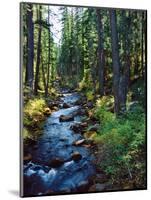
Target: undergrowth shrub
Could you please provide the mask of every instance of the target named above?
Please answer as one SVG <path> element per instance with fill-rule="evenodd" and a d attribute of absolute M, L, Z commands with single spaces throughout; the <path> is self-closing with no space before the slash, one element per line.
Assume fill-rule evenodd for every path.
<path fill-rule="evenodd" d="M 103 168 L 106 173 L 111 176 L 113 183 L 117 182 L 121 184 L 121 185 L 126 183 L 126 181 L 129 183 L 134 183 L 131 185 L 129 184 L 128 188 L 134 187 L 135 188 L 145 187 L 145 158 L 146 152 L 145 145 L 145 118 L 144 109 L 138 104 L 131 110 L 122 115 L 117 118 L 112 112 L 108 111 L 108 107 L 112 105 L 112 97 L 104 97 L 96 102 L 95 115 L 100 121 L 100 131 L 95 139 L 99 144 L 99 156 L 101 157 L 101 161 L 99 164 L 101 168 Z"/>
<path fill-rule="evenodd" d="M 44 110 L 46 107 L 46 103 L 44 99 L 40 98 L 35 98 L 37 99 L 30 99 L 24 106 L 23 124 L 24 126 L 23 133 L 23 137 L 26 138 L 31 136 L 31 131 L 28 130 L 32 129 L 37 128 L 38 125 L 40 128 L 40 123 L 44 118 L 45 117 L 44 114 Z"/>

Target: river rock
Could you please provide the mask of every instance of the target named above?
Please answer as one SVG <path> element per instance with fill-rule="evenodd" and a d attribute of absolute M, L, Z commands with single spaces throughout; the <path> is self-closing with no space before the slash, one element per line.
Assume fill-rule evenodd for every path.
<path fill-rule="evenodd" d="M 82 108 L 77 111 L 77 115 L 87 115 L 87 110 L 83 108 L 82 110 Z"/>
<path fill-rule="evenodd" d="M 57 102 L 49 102 L 48 105 L 49 108 L 52 109 L 55 107 L 58 107 L 59 103 L 60 102 L 55 101 Z"/>
<path fill-rule="evenodd" d="M 70 126 L 70 129 L 77 133 L 82 132 L 84 132 L 84 129 L 89 125 L 85 122 L 81 123 L 79 122 L 77 122 L 73 124 Z"/>
<path fill-rule="evenodd" d="M 74 104 L 77 105 L 82 105 L 83 102 L 82 99 L 78 99 L 77 102 L 76 100 Z"/>
<path fill-rule="evenodd" d="M 73 145 L 78 146 L 82 145 L 87 141 L 84 139 L 83 139 L 73 142 Z"/>
<path fill-rule="evenodd" d="M 67 122 L 65 121 L 69 122 L 67 121 L 73 121 L 74 119 L 75 118 L 71 115 L 62 115 L 59 117 L 59 121 L 62 122 Z"/>
<path fill-rule="evenodd" d="M 57 106 L 55 106 L 52 108 L 52 112 L 58 111 L 59 110 Z"/>
<path fill-rule="evenodd" d="M 71 155 L 71 159 L 75 161 L 77 161 L 81 160 L 82 156 L 77 150 L 76 152 L 75 152 Z"/>
<path fill-rule="evenodd" d="M 90 144 L 83 144 L 82 146 L 86 148 L 89 148 L 93 146 Z"/>
<path fill-rule="evenodd" d="M 65 108 L 70 108 L 70 107 L 67 103 L 63 103 L 62 107 Z"/>
<path fill-rule="evenodd" d="M 89 183 L 86 179 L 85 181 L 81 181 L 78 185 L 77 188 L 78 186 L 78 191 L 81 192 L 86 192 L 88 188 Z"/>
<path fill-rule="evenodd" d="M 81 122 L 81 126 L 84 128 L 85 128 L 89 125 L 88 124 L 87 122 L 83 122 L 82 124 Z"/>
<path fill-rule="evenodd" d="M 81 98 L 76 101 L 75 104 L 78 105 L 82 105 L 86 103 L 87 102 L 87 98 L 85 96 L 81 96 Z"/>
<path fill-rule="evenodd" d="M 51 112 L 50 108 L 46 107 L 48 108 L 45 108 L 44 113 L 44 115 L 48 116 L 49 114 L 50 116 Z"/>
<path fill-rule="evenodd" d="M 81 131 L 81 123 L 77 123 L 79 122 L 72 124 L 70 127 L 70 129 L 77 133 Z"/>
<path fill-rule="evenodd" d="M 49 166 L 53 168 L 57 168 L 64 164 L 64 160 L 63 160 L 60 158 L 55 158 L 51 160 L 50 161 L 48 164 Z"/>

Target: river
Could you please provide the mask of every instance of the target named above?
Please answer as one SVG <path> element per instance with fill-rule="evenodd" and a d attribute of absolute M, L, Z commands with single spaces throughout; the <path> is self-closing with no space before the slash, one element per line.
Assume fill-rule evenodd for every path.
<path fill-rule="evenodd" d="M 58 111 L 53 112 L 46 120 L 43 127 L 43 132 L 42 136 L 38 140 L 36 146 L 30 146 L 28 150 L 32 156 L 32 160 L 24 164 L 24 196 L 38 196 L 50 194 L 74 193 L 83 192 L 87 192 L 90 182 L 91 177 L 95 174 L 95 168 L 93 162 L 94 158 L 92 154 L 88 148 L 81 146 L 77 146 L 73 145 L 74 142 L 83 139 L 83 137 L 80 133 L 76 133 L 69 128 L 76 122 L 81 122 L 83 116 L 79 115 L 77 111 L 81 109 L 80 105 L 76 105 L 76 101 L 80 98 L 80 94 L 76 92 L 69 93 L 68 91 L 62 91 L 62 95 L 60 103 L 60 107 Z M 60 122 L 59 118 L 62 114 L 66 116 L 70 115 L 74 116 L 73 120 L 71 121 Z M 62 108 L 62 103 L 66 103 L 71 107 L 67 108 Z M 72 159 L 74 154 L 77 154 L 81 156 L 77 159 Z M 53 162 L 56 158 L 63 162 L 58 163 L 58 165 Z"/>

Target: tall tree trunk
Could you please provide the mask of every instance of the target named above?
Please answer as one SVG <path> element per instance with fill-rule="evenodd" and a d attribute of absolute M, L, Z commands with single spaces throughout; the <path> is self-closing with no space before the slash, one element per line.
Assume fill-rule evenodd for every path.
<path fill-rule="evenodd" d="M 130 74 L 130 37 L 129 39 L 130 35 L 131 28 L 130 21 L 130 13 L 128 13 L 128 17 L 127 18 L 126 13 L 127 11 L 122 10 L 122 14 L 123 28 L 123 44 L 124 48 L 125 60 L 122 71 L 120 78 L 119 89 L 120 108 L 120 112 L 125 112 L 126 110 L 126 106 L 127 94 L 129 86 Z"/>
<path fill-rule="evenodd" d="M 99 74 L 99 91 L 101 96 L 105 95 L 104 94 L 104 62 L 105 64 L 104 55 L 104 51 L 103 36 L 102 18 L 100 9 L 98 9 L 96 10 L 97 16 L 97 21 L 98 37 L 98 58 Z"/>
<path fill-rule="evenodd" d="M 142 74 L 142 78 L 144 78 L 144 13 L 142 10 L 142 20 L 141 27 L 142 25 L 141 29 L 142 28 L 141 32 L 142 30 L 142 34 L 141 45 L 141 66 L 142 64 L 141 70 Z"/>
<path fill-rule="evenodd" d="M 138 64 L 139 57 L 137 51 L 138 50 L 135 50 L 136 54 L 135 52 L 134 59 L 134 73 L 137 77 L 138 76 L 139 68 L 138 70 L 139 66 L 139 62 Z M 135 49 L 137 49 L 136 46 Z"/>
<path fill-rule="evenodd" d="M 34 79 L 33 70 L 33 66 L 34 50 L 34 33 L 33 16 L 33 8 L 32 4 L 28 4 L 27 15 L 27 65 L 26 74 L 27 72 L 26 76 L 27 84 L 30 88 L 32 92 L 33 89 L 33 77 Z"/>
<path fill-rule="evenodd" d="M 36 96 L 38 94 L 38 90 L 39 76 L 40 61 L 41 51 L 41 33 L 42 29 L 41 20 L 41 11 L 42 7 L 40 4 L 39 9 L 39 23 L 38 36 L 37 51 L 37 57 L 36 68 L 35 81 L 35 85 L 34 92 Z"/>
<path fill-rule="evenodd" d="M 83 79 L 84 75 L 84 64 L 85 66 L 84 57 L 85 59 L 84 48 L 85 43 L 84 40 L 85 36 L 84 29 L 84 14 L 82 17 L 82 39 L 81 37 L 82 43 L 82 48 L 81 61 L 81 74 L 80 72 L 81 76 L 81 81 Z M 82 13 L 83 15 L 83 12 Z"/>
<path fill-rule="evenodd" d="M 74 24 L 72 23 L 74 23 L 73 18 L 73 8 L 71 8 L 71 16 L 70 29 L 71 29 L 70 34 L 71 43 L 70 50 L 70 63 L 69 61 L 71 72 L 70 71 L 71 75 L 70 73 L 72 79 L 74 76 L 73 77 L 74 73 L 74 68 L 75 66 L 73 62 L 74 56 L 74 51 L 73 53 L 74 48 L 73 50 L 74 42 L 73 44 L 74 40 L 74 33 L 73 32 L 74 28 Z"/>
<path fill-rule="evenodd" d="M 43 62 L 42 61 L 41 67 L 42 71 L 42 75 L 44 87 L 45 93 L 46 95 L 46 84 L 45 71 Z"/>
<path fill-rule="evenodd" d="M 144 50 L 145 54 L 144 67 L 144 75 L 145 85 L 146 83 L 146 77 L 147 79 L 146 75 L 147 63 L 147 13 L 145 10 L 144 13 L 145 17 L 144 15 L 145 19 L 144 18 L 145 22 L 144 35 L 144 47 L 145 45 Z"/>
<path fill-rule="evenodd" d="M 26 36 L 26 43 L 24 49 L 24 53 L 25 51 L 24 55 L 25 53 L 24 58 L 25 72 L 25 85 L 28 85 L 28 56 L 27 58 L 28 54 L 28 37 L 26 34 L 25 38 Z"/>
<path fill-rule="evenodd" d="M 93 83 L 94 90 L 95 92 L 96 84 L 96 75 L 95 70 L 96 72 L 94 65 L 95 67 L 94 49 L 93 42 L 94 44 L 93 39 L 94 38 L 89 38 L 88 41 L 88 54 L 89 52 L 88 57 L 89 63 L 90 73 L 91 79 Z"/>
<path fill-rule="evenodd" d="M 139 30 L 138 29 L 136 33 L 134 33 L 133 41 L 134 39 L 134 50 L 133 48 L 134 54 L 134 75 L 137 77 L 139 73 L 139 57 L 138 44 L 137 46 L 138 42 L 138 34 Z M 138 22 L 138 13 L 136 10 L 133 14 L 133 16 Z M 137 29 L 136 23 L 132 26 L 136 26 Z"/>
<path fill-rule="evenodd" d="M 144 61 L 144 90 L 145 94 L 147 94 L 147 84 L 146 86 L 147 82 L 147 11 L 144 11 L 144 19 L 145 23 L 144 32 L 144 55 L 145 53 L 144 58 L 145 56 Z M 144 104 L 146 114 L 147 112 L 147 107 L 146 102 L 147 104 L 146 100 L 147 96 L 145 95 L 145 99 Z"/>
<path fill-rule="evenodd" d="M 113 83 L 114 99 L 114 110 L 117 115 L 118 115 L 120 110 L 119 103 L 119 88 L 120 72 L 120 68 L 119 51 L 118 40 L 117 25 L 116 14 L 116 10 L 111 9 L 109 12 L 110 14 L 110 19 L 111 31 L 111 35 L 112 51 L 112 55 L 113 71 Z"/>
<path fill-rule="evenodd" d="M 23 53 L 24 51 L 23 57 L 23 61 L 25 68 L 25 80 L 24 78 L 25 85 L 28 85 L 28 57 L 27 59 L 28 53 L 28 35 L 27 31 L 28 33 L 27 29 L 27 25 L 28 21 L 27 18 L 28 20 L 27 13 L 26 11 L 26 15 L 25 22 L 26 26 L 23 27 L 24 31 L 24 39 L 25 43 L 23 47 Z"/>
<path fill-rule="evenodd" d="M 46 91 L 45 95 L 47 98 L 48 94 L 49 83 L 50 73 L 50 45 L 51 41 L 50 34 L 50 28 L 49 26 L 48 33 L 48 61 L 47 74 L 47 78 Z M 48 5 L 48 23 L 50 26 L 49 22 L 50 24 L 50 18 L 49 20 L 50 16 L 50 12 L 49 7 Z"/>

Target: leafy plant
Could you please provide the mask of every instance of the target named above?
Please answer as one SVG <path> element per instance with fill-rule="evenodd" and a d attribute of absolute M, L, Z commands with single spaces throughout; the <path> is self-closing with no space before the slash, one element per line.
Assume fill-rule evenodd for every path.
<path fill-rule="evenodd" d="M 98 154 L 102 156 L 101 163 L 101 168 L 103 168 L 106 173 L 110 175 L 113 181 L 121 180 L 124 182 L 126 176 L 129 181 L 132 179 L 136 187 L 143 186 L 145 183 L 145 157 L 144 159 L 145 153 L 145 116 L 143 108 L 139 105 L 135 106 L 133 110 L 129 111 L 120 117 L 116 119 L 115 115 L 107 110 L 107 102 L 105 102 L 106 97 L 97 102 L 95 115 L 100 121 L 101 126 L 99 134 L 95 137 L 97 142 L 101 145 L 100 153 Z"/>

